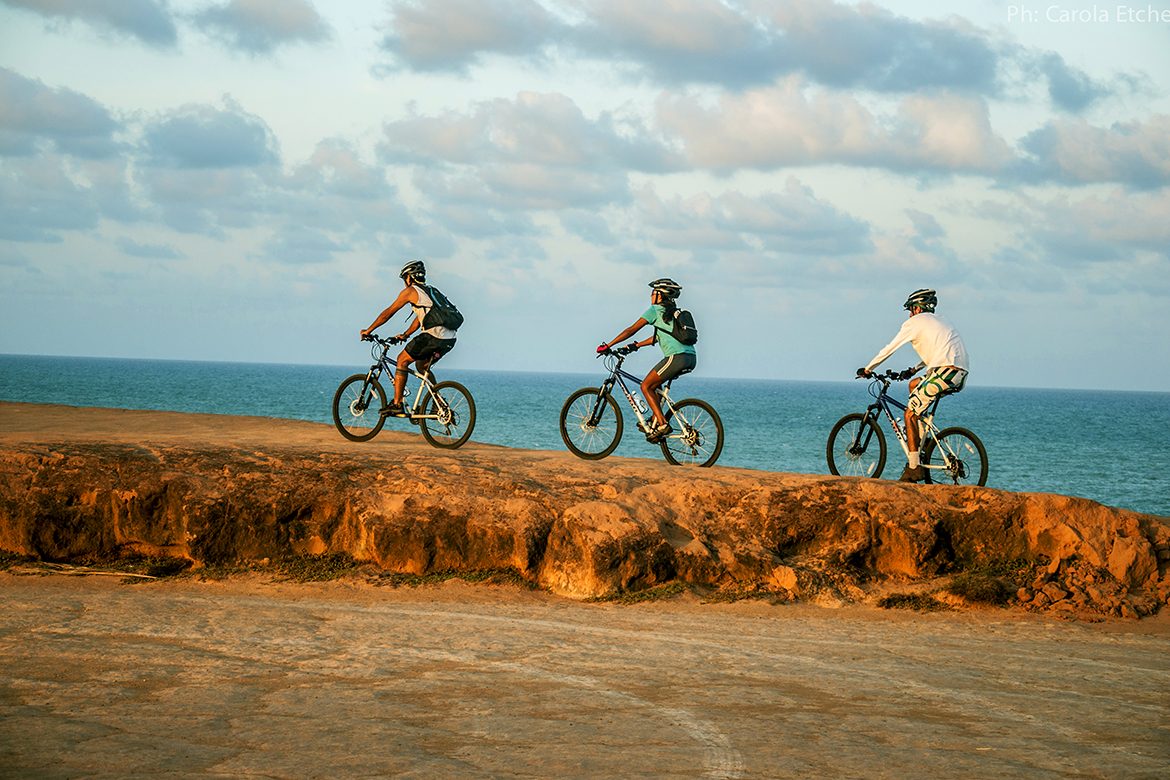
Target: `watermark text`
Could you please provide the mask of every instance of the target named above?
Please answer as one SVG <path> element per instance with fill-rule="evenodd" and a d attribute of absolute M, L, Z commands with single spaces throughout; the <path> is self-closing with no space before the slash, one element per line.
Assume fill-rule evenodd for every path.
<path fill-rule="evenodd" d="M 1035 5 L 1021 5 L 1007 5 L 1007 22 L 1017 24 L 1162 24 L 1170 25 L 1170 8 L 1159 8 L 1152 5 L 1131 5 L 1127 4 L 1097 5 L 1074 8 L 1059 4 Z"/>

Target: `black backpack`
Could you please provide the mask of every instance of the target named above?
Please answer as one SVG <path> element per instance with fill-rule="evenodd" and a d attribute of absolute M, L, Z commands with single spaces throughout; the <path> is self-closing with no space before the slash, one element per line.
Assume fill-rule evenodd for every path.
<path fill-rule="evenodd" d="M 454 304 L 442 293 L 436 288 L 432 286 L 419 285 L 431 298 L 433 305 L 427 309 L 421 324 L 423 329 L 427 329 L 438 326 L 452 330 L 456 330 L 464 323 L 464 317 Z"/>
<path fill-rule="evenodd" d="M 697 343 L 698 337 L 698 332 L 693 315 L 688 309 L 675 309 L 670 330 L 655 327 L 659 330 L 670 333 L 674 339 L 685 345 L 691 346 Z"/>

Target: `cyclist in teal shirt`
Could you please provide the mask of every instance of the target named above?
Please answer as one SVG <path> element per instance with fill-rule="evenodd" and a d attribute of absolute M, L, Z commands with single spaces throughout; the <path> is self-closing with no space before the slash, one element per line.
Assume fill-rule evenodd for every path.
<path fill-rule="evenodd" d="M 610 346 L 632 336 L 647 325 L 653 325 L 654 333 L 648 339 L 630 344 L 634 349 L 650 345 L 657 341 L 665 357 L 646 375 L 641 385 L 641 391 L 653 415 L 651 427 L 646 433 L 648 441 L 655 442 L 673 431 L 662 413 L 657 392 L 664 383 L 692 371 L 698 363 L 694 345 L 683 344 L 672 336 L 673 315 L 677 308 L 676 301 L 682 291 L 682 287 L 669 278 L 661 278 L 651 282 L 651 305 L 642 316 L 609 342 L 601 344 L 596 350 L 600 353 L 605 352 Z"/>

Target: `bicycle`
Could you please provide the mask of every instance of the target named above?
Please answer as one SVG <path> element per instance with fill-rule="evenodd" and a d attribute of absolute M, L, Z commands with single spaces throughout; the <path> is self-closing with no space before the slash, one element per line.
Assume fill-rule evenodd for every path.
<path fill-rule="evenodd" d="M 372 353 L 375 362 L 367 373 L 352 375 L 342 382 L 334 395 L 332 409 L 334 423 L 341 435 L 350 441 L 362 442 L 370 440 L 380 432 L 389 416 L 388 407 L 392 396 L 387 395 L 379 380 L 382 373 L 389 371 L 392 378 L 397 367 L 396 361 L 388 356 L 389 349 L 403 340 L 394 337 L 386 340 L 372 333 L 362 339 L 373 342 Z M 413 369 L 409 372 L 421 382 L 406 416 L 412 424 L 418 425 L 424 438 L 435 447 L 453 449 L 465 444 L 474 429 L 476 414 L 474 399 L 464 386 L 454 381 L 437 382 L 428 367 L 425 374 Z M 404 399 L 410 394 L 408 386 Z"/>
<path fill-rule="evenodd" d="M 627 386 L 627 381 L 640 385 L 641 379 L 621 369 L 625 358 L 632 350 L 627 346 L 602 352 L 609 375 L 599 388 L 586 387 L 573 392 L 563 405 L 560 415 L 560 431 L 565 444 L 574 455 L 587 460 L 598 460 L 610 455 L 620 442 L 624 428 L 622 413 L 612 394 L 615 385 L 620 388 L 638 421 L 637 428 L 645 433 L 653 421 L 652 414 L 648 419 L 645 401 L 636 398 Z M 666 460 L 673 465 L 694 465 L 707 468 L 716 462 L 723 448 L 724 430 L 720 417 L 708 403 L 699 399 L 689 398 L 676 402 L 669 397 L 670 380 L 657 392 L 666 421 L 677 428 L 657 441 Z"/>
<path fill-rule="evenodd" d="M 910 370 L 901 373 L 890 371 L 873 375 L 868 390 L 875 400 L 864 413 L 855 413 L 844 416 L 832 428 L 827 442 L 826 453 L 830 472 L 835 475 L 879 478 L 886 463 L 887 447 L 884 434 L 878 424 L 880 413 L 884 413 L 908 459 L 909 451 L 906 435 L 891 409 L 904 411 L 907 407 L 887 394 L 891 381 L 909 379 Z M 920 418 L 921 450 L 920 462 L 924 469 L 926 483 L 940 483 L 985 485 L 988 474 L 988 459 L 983 442 L 972 432 L 962 427 L 950 427 L 940 431 L 932 421 L 944 392 L 933 400 Z"/>

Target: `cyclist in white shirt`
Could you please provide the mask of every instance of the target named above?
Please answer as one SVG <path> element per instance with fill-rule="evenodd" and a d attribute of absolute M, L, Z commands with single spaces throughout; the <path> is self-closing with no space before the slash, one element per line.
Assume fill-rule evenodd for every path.
<path fill-rule="evenodd" d="M 870 377 L 874 369 L 905 344 L 910 343 L 922 361 L 910 371 L 910 376 L 925 367 L 927 373 L 920 379 L 912 380 L 909 386 L 910 393 L 905 416 L 909 462 L 899 481 L 919 482 L 925 479 L 925 470 L 921 467 L 919 448 L 921 443 L 918 422 L 920 416 L 936 398 L 944 394 L 957 393 L 964 387 L 969 369 L 969 360 L 966 348 L 959 334 L 951 324 L 934 313 L 937 305 L 936 291 L 931 289 L 918 289 L 910 295 L 903 306 L 909 311 L 908 318 L 890 343 L 877 353 L 866 366 L 857 370 L 857 377 Z"/>
<path fill-rule="evenodd" d="M 456 344 L 456 331 L 440 326 L 425 329 L 407 343 L 397 360 L 397 367 L 394 378 L 394 397 L 386 410 L 389 415 L 400 417 L 408 416 L 402 403 L 409 365 L 414 361 L 420 372 L 426 375 L 433 363 L 449 352 Z M 407 329 L 396 337 L 400 341 L 404 341 L 413 333 L 421 328 L 426 313 L 434 304 L 426 288 L 426 270 L 423 262 L 416 260 L 406 263 L 400 272 L 404 287 L 393 303 L 377 316 L 372 324 L 360 332 L 363 338 L 386 322 L 405 306 L 411 306 L 416 316 Z"/>

